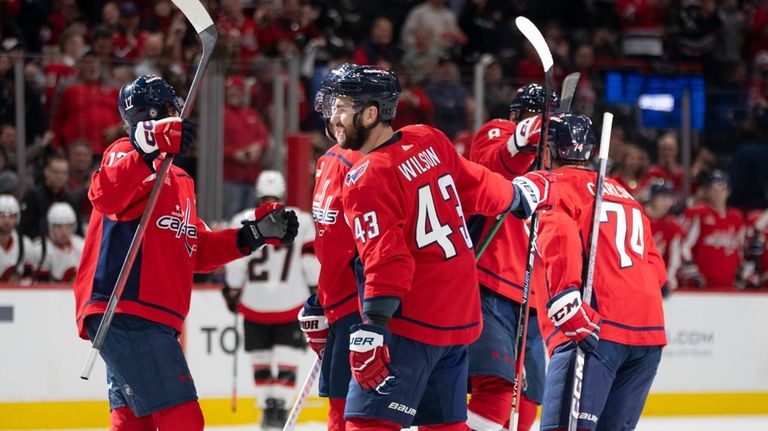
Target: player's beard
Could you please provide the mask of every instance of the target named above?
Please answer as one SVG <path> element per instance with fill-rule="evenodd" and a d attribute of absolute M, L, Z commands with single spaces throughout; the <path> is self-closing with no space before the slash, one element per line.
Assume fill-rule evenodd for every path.
<path fill-rule="evenodd" d="M 368 135 L 368 130 L 357 124 L 358 116 L 357 114 L 353 117 L 352 127 L 347 127 L 340 124 L 334 126 L 336 141 L 342 148 L 354 151 L 359 151 L 363 145 Z"/>

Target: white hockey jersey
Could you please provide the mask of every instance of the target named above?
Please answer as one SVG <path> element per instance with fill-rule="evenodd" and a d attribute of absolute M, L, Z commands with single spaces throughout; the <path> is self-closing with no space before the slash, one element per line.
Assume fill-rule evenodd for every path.
<path fill-rule="evenodd" d="M 51 281 L 59 281 L 70 282 L 74 280 L 82 253 L 83 249 L 84 239 L 78 235 L 73 235 L 71 239 L 70 245 L 63 247 L 56 246 L 50 239 L 46 238 L 45 254 L 37 272 L 38 278 L 45 279 L 50 278 Z"/>
<path fill-rule="evenodd" d="M 11 234 L 11 238 L 9 242 L 6 246 L 0 246 L 0 282 L 19 282 L 25 273 L 30 274 L 36 270 L 40 263 L 40 243 L 37 241 L 33 241 L 26 236 L 22 236 L 23 246 L 20 248 L 19 233 L 14 230 Z"/>
<path fill-rule="evenodd" d="M 238 310 L 247 320 L 258 323 L 287 323 L 297 320 L 297 313 L 310 293 L 309 286 L 316 286 L 319 274 L 320 265 L 314 253 L 313 244 L 315 233 L 313 221 L 309 213 L 293 208 L 288 208 L 296 212 L 299 223 L 298 235 L 292 245 L 276 247 L 268 245 L 246 257 L 231 262 L 225 266 L 226 284 L 232 288 L 243 288 Z M 235 215 L 232 221 L 233 227 L 241 227 L 240 221 L 249 218 L 253 219 L 254 209 L 249 209 Z"/>

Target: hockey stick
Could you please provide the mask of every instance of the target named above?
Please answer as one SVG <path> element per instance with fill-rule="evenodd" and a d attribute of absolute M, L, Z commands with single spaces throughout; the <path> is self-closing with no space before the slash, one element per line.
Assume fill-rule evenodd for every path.
<path fill-rule="evenodd" d="M 322 363 L 322 359 L 319 355 L 315 360 L 312 368 L 304 383 L 300 394 L 299 395 L 292 408 L 286 423 L 283 428 L 283 431 L 294 431 L 298 417 L 305 404 L 311 390 L 320 372 Z"/>
<path fill-rule="evenodd" d="M 561 87 L 560 106 L 557 113 L 565 112 L 569 112 L 575 92 L 580 76 L 580 72 L 575 72 L 566 76 Z M 481 242 L 476 252 L 476 261 L 483 255 L 490 243 L 497 233 L 508 213 L 508 211 L 497 216 L 493 226 L 489 230 L 485 237 Z"/>
<path fill-rule="evenodd" d="M 513 394 L 510 421 L 510 430 L 517 430 L 519 419 L 519 407 L 522 390 L 523 370 L 529 314 L 529 303 L 528 299 L 530 288 L 530 283 L 534 265 L 539 219 L 538 213 L 534 212 L 531 219 L 531 226 L 529 234 L 528 251 L 520 309 L 515 337 L 515 347 L 517 354 L 515 365 L 515 378 L 513 384 Z M 553 71 L 553 59 L 545 39 L 536 26 L 527 18 L 520 16 L 515 19 L 516 26 L 533 46 L 541 61 L 545 74 L 545 104 L 542 117 L 541 134 L 537 147 L 536 160 L 534 164 L 534 171 L 542 168 L 543 149 L 547 142 L 551 110 Z"/>
<path fill-rule="evenodd" d="M 239 319 L 239 315 L 236 311 L 234 314 L 235 344 L 233 355 L 232 387 L 231 390 L 231 410 L 233 413 L 237 411 L 237 389 L 238 367 L 238 361 L 237 361 L 239 346 L 239 334 L 238 329 Z"/>
<path fill-rule="evenodd" d="M 131 243 L 117 279 L 115 287 L 111 295 L 106 309 L 94 339 L 92 347 L 82 369 L 80 377 L 86 381 L 89 377 L 96 359 L 103 344 L 116 310 L 117 304 L 124 289 L 149 223 L 149 219 L 157 203 L 161 187 L 173 161 L 173 155 L 166 155 L 156 175 L 155 181 L 140 221 Z M 185 118 L 189 116 L 218 37 L 218 33 L 210 16 L 203 5 L 197 0 L 173 0 L 174 4 L 178 7 L 194 27 L 202 43 L 202 55 L 194 76 L 189 92 L 180 116 Z"/>
<path fill-rule="evenodd" d="M 599 163 L 592 224 L 590 235 L 589 251 L 586 281 L 583 288 L 583 302 L 589 304 L 591 300 L 593 286 L 596 254 L 603 195 L 603 191 L 610 140 L 613 117 L 612 113 L 606 112 L 603 117 L 599 155 Z M 571 409 L 568 427 L 568 431 L 576 431 L 579 417 L 580 402 L 585 358 L 585 353 L 582 349 L 577 347 L 572 392 Z"/>

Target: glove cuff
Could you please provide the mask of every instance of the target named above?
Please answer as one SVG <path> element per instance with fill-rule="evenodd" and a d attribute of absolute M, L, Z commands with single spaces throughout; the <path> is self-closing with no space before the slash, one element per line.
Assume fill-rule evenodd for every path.
<path fill-rule="evenodd" d="M 381 346 L 389 344 L 391 337 L 391 332 L 386 328 L 378 325 L 362 323 L 354 325 L 350 327 L 350 351 L 360 353 L 367 352 Z"/>
<path fill-rule="evenodd" d="M 549 300 L 546 305 L 548 312 L 548 316 L 555 326 L 558 327 L 575 315 L 582 306 L 581 294 L 577 288 L 571 287 L 560 292 Z"/>
<path fill-rule="evenodd" d="M 319 303 L 319 301 L 316 294 L 311 294 L 305 302 L 304 306 L 302 311 L 304 316 L 308 316 L 310 315 L 315 316 L 324 315 L 324 311 L 323 307 Z"/>
<path fill-rule="evenodd" d="M 246 223 L 237 231 L 236 238 L 236 245 L 243 255 L 248 255 L 254 251 L 265 244 L 261 234 L 256 227 L 255 223 Z M 253 247 L 253 241 L 257 242 L 256 247 Z"/>

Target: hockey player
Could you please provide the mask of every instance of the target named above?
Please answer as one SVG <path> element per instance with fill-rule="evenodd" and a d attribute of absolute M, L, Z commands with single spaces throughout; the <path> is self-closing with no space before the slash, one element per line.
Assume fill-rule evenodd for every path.
<path fill-rule="evenodd" d="M 645 206 L 645 212 L 649 219 L 654 241 L 665 262 L 667 270 L 667 281 L 663 292 L 664 296 L 678 287 L 677 276 L 682 260 L 682 240 L 684 233 L 676 217 L 670 214 L 670 210 L 674 205 L 676 200 L 674 184 L 668 181 L 658 179 L 651 183 L 649 189 L 650 197 Z"/>
<path fill-rule="evenodd" d="M 478 338 L 482 328 L 474 255 L 463 212 L 491 215 L 499 214 L 509 208 L 518 216 L 527 217 L 540 205 L 546 204 L 550 185 L 544 175 L 531 174 L 531 178 L 517 178 L 512 182 L 459 156 L 446 136 L 434 128 L 422 125 L 407 126 L 394 133 L 390 125 L 400 90 L 396 76 L 389 71 L 363 65 L 342 76 L 334 87 L 332 126 L 338 143 L 344 148 L 362 152 L 362 156 L 348 172 L 342 197 L 346 218 L 351 225 L 362 265 L 359 275 L 363 323 L 352 327 L 350 338 L 350 362 L 354 381 L 350 385 L 345 414 L 348 430 L 395 430 L 415 424 L 436 430 L 466 430 L 467 345 Z"/>
<path fill-rule="evenodd" d="M 13 195 L 0 195 L 0 281 L 14 283 L 22 281 L 27 282 L 31 281 L 30 277 L 39 263 L 39 245 L 20 233 L 17 227 L 19 223 L 20 213 L 19 203 Z"/>
<path fill-rule="evenodd" d="M 537 292 L 538 314 L 550 317 L 540 321 L 550 356 L 546 379 L 540 429 L 546 431 L 567 429 L 570 411 L 576 343 L 586 352 L 581 391 L 578 430 L 633 430 L 636 425 L 661 358 L 662 347 L 666 344 L 661 292 L 666 276 L 663 260 L 654 244 L 649 222 L 638 203 L 626 189 L 608 177 L 605 181 L 592 298 L 589 304 L 581 302 L 583 277 L 586 268 L 593 214 L 596 173 L 588 169 L 587 164 L 596 144 L 590 120 L 582 115 L 560 114 L 551 118 L 550 141 L 544 155 L 545 166 L 551 166 L 556 177 L 558 198 L 553 208 L 543 213 L 540 220 L 539 250 L 545 265 L 548 287 Z"/>
<path fill-rule="evenodd" d="M 681 272 L 683 286 L 719 288 L 730 288 L 734 286 L 738 268 L 741 263 L 745 231 L 745 223 L 743 215 L 740 210 L 726 207 L 730 192 L 727 174 L 718 169 L 706 176 L 702 184 L 705 202 L 687 209 L 683 214 L 684 218 L 683 226 L 686 233 L 682 250 L 685 263 Z M 700 280 L 695 284 L 689 280 Z"/>
<path fill-rule="evenodd" d="M 478 340 L 469 346 L 469 377 L 471 396 L 468 407 L 468 427 L 479 431 L 499 431 L 509 419 L 515 375 L 515 339 L 528 252 L 527 229 L 523 220 L 508 216 L 477 263 L 483 321 L 483 330 Z M 471 148 L 470 160 L 485 166 L 510 180 L 527 172 L 535 160 L 540 130 L 541 114 L 546 92 L 540 84 L 529 84 L 519 89 L 510 106 L 509 120 L 495 119 L 484 124 L 475 135 Z M 528 325 L 525 360 L 525 380 L 523 395 L 518 406 L 520 414 L 518 430 L 529 430 L 536 418 L 536 404 L 541 404 L 543 393 L 545 366 L 544 350 L 535 310 L 532 306 Z M 472 238 L 477 243 L 488 234 L 496 219 L 475 216 L 470 219 L 470 230 L 481 234 Z M 544 283 L 542 262 L 537 260 L 531 280 L 529 301 L 533 305 L 535 290 Z M 558 97 L 553 95 L 553 108 L 559 106 Z"/>
<path fill-rule="evenodd" d="M 241 228 L 212 232 L 196 214 L 193 179 L 179 168 L 173 165 L 163 183 L 156 207 L 150 216 L 146 234 L 136 261 L 132 268 L 100 353 L 106 363 L 112 429 L 125 430 L 195 431 L 204 429 L 204 422 L 193 381 L 177 338 L 190 305 L 193 272 L 210 271 L 268 244 L 279 245 L 291 243 L 299 228 L 295 214 L 276 203 L 263 204 L 255 212 L 254 220 L 245 222 Z M 88 195 L 93 207 L 80 266 L 74 284 L 77 323 L 80 337 L 93 340 L 156 177 L 156 171 L 166 154 L 183 154 L 195 140 L 195 125 L 178 117 L 183 104 L 174 89 L 158 76 L 142 76 L 121 88 L 118 101 L 119 112 L 129 129 L 129 137 L 119 139 L 106 149 L 100 167 L 93 175 Z"/>
<path fill-rule="evenodd" d="M 345 177 L 350 168 L 360 157 L 360 153 L 343 148 L 336 143 L 317 160 L 312 206 L 316 234 L 314 246 L 316 255 L 321 264 L 317 294 L 309 297 L 299 317 L 309 345 L 323 360 L 318 386 L 320 396 L 329 398 L 329 411 L 327 425 L 328 431 L 344 431 L 346 426 L 344 419 L 345 402 L 351 378 L 349 359 L 349 330 L 353 325 L 361 323 L 358 307 L 357 294 L 353 269 L 356 253 L 353 235 L 344 217 L 341 196 Z M 342 64 L 333 69 L 323 81 L 315 99 L 315 110 L 321 114 L 326 123 L 326 133 L 329 139 L 336 140 L 330 124 L 330 92 L 338 78 L 354 67 L 349 64 Z"/>
<path fill-rule="evenodd" d="M 299 231 L 294 243 L 286 246 L 264 247 L 256 251 L 250 256 L 233 261 L 225 266 L 226 274 L 224 296 L 231 311 L 241 313 L 244 318 L 245 351 L 251 354 L 257 402 L 263 411 L 261 427 L 265 430 L 282 430 L 287 418 L 287 408 L 295 395 L 297 371 L 304 356 L 305 342 L 298 324 L 297 315 L 310 291 L 316 289 L 319 265 L 312 248 L 315 232 L 310 214 L 291 207 L 299 221 Z M 285 196 L 285 180 L 279 171 L 268 170 L 262 172 L 256 181 L 255 192 L 261 204 L 282 201 Z M 239 226 L 241 221 L 253 217 L 254 209 L 248 209 L 234 216 L 232 226 Z"/>
<path fill-rule="evenodd" d="M 70 282 L 74 280 L 83 249 L 84 239 L 75 233 L 77 218 L 74 210 L 68 203 L 58 202 L 51 205 L 47 213 L 48 233 L 45 239 L 45 246 L 41 248 L 42 256 L 36 278 L 39 281 L 43 280 L 61 282 Z"/>

